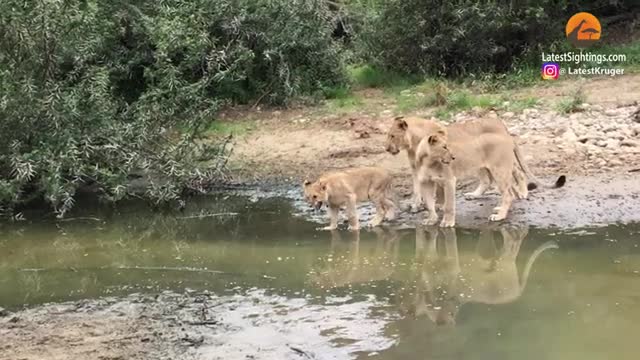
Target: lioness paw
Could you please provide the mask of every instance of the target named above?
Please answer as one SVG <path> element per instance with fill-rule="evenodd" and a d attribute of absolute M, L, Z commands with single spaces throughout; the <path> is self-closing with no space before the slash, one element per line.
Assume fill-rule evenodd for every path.
<path fill-rule="evenodd" d="M 455 225 L 455 220 L 451 219 L 443 219 L 440 224 L 440 227 L 446 227 L 444 228 L 454 227 Z"/>
<path fill-rule="evenodd" d="M 429 226 L 434 225 L 438 222 L 438 217 L 436 214 L 435 216 L 431 216 L 426 219 L 424 223 Z"/>
<path fill-rule="evenodd" d="M 505 216 L 502 216 L 498 214 L 492 214 L 489 218 L 490 221 L 500 221 L 505 219 Z"/>

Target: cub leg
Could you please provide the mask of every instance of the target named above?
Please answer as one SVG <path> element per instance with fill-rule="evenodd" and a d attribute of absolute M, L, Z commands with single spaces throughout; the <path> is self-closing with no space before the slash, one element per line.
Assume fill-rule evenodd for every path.
<path fill-rule="evenodd" d="M 464 198 L 471 199 L 479 197 L 485 193 L 490 186 L 492 182 L 490 175 L 487 170 L 481 169 L 478 174 L 479 183 L 476 189 L 472 192 L 464 193 Z"/>
<path fill-rule="evenodd" d="M 436 212 L 435 205 L 435 197 L 436 185 L 433 181 L 429 180 L 424 180 L 421 185 L 422 197 L 426 204 L 428 212 L 425 222 L 426 225 L 432 225 L 436 224 L 438 220 L 438 216 Z"/>
<path fill-rule="evenodd" d="M 511 181 L 512 173 L 510 169 L 506 174 L 499 174 L 493 173 L 499 190 L 501 194 L 501 204 L 493 210 L 497 211 L 489 217 L 489 221 L 500 221 L 505 219 L 510 209 L 513 199 L 513 195 L 511 189 Z"/>
<path fill-rule="evenodd" d="M 373 200 L 376 210 L 376 214 L 369 225 L 373 227 L 379 226 L 384 219 L 387 211 L 387 210 L 384 197 L 380 197 Z"/>
<path fill-rule="evenodd" d="M 455 202 L 456 180 L 454 176 L 451 180 L 447 181 L 443 184 L 444 186 L 445 199 L 444 206 L 444 213 L 443 218 L 440 224 L 441 227 L 451 227 L 455 226 Z"/>
<path fill-rule="evenodd" d="M 351 193 L 348 197 L 346 208 L 347 215 L 349 222 L 349 228 L 352 230 L 359 230 L 359 222 L 356 205 L 356 195 Z"/>
<path fill-rule="evenodd" d="M 332 205 L 329 205 L 328 212 L 329 210 L 330 221 L 330 225 L 326 227 L 323 228 L 323 230 L 333 230 L 337 229 L 338 225 L 339 213 L 340 208 L 336 206 Z"/>

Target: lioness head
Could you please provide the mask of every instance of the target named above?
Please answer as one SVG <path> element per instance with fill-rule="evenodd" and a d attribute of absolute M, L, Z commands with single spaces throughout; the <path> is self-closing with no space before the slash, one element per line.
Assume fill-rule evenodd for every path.
<path fill-rule="evenodd" d="M 309 203 L 310 206 L 317 210 L 321 208 L 326 198 L 326 184 L 319 181 L 312 182 L 306 179 L 303 184 L 305 200 Z"/>
<path fill-rule="evenodd" d="M 451 163 L 455 158 L 450 151 L 447 145 L 446 138 L 439 134 L 434 135 L 430 135 L 427 140 L 428 144 L 428 153 L 427 155 L 431 162 L 439 162 L 446 165 Z"/>
<path fill-rule="evenodd" d="M 408 128 L 407 122 L 401 117 L 396 117 L 394 120 L 392 125 L 387 134 L 386 145 L 386 151 L 394 155 L 398 154 L 402 149 L 406 149 L 408 146 L 406 138 L 406 132 Z"/>

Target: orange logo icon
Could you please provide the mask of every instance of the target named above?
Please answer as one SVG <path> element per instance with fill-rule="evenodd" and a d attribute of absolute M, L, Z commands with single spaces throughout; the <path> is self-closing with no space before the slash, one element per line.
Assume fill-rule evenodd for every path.
<path fill-rule="evenodd" d="M 590 46 L 599 40 L 601 36 L 601 25 L 598 19 L 592 14 L 585 12 L 581 12 L 572 16 L 567 23 L 565 31 L 568 39 L 573 45 L 579 48 L 585 48 Z"/>

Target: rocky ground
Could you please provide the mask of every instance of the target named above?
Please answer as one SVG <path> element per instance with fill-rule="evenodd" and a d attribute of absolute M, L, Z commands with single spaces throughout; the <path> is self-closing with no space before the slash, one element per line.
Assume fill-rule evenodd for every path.
<path fill-rule="evenodd" d="M 510 95 L 515 103 L 524 97 L 536 97 L 539 104 L 519 111 L 510 111 L 509 100 L 495 108 L 475 108 L 454 115 L 450 122 L 481 118 L 501 118 L 515 137 L 529 166 L 539 177 L 550 181 L 560 174 L 565 174 L 569 179 L 565 188 L 558 190 L 541 190 L 532 192 L 528 201 L 518 201 L 508 221 L 538 226 L 579 227 L 640 220 L 640 180 L 640 105 L 634 99 L 640 99 L 640 74 L 613 78 L 600 78 L 578 83 L 564 82 L 554 86 L 534 87 Z M 311 113 L 295 109 L 263 113 L 254 130 L 237 138 L 232 159 L 238 178 L 259 184 L 288 183 L 295 188 L 306 178 L 313 179 L 325 171 L 350 167 L 373 165 L 385 167 L 395 175 L 397 190 L 406 199 L 411 193 L 410 167 L 404 154 L 393 156 L 384 151 L 385 133 L 393 118 L 400 113 L 393 103 L 372 90 L 364 92 L 365 104 L 353 110 L 340 113 Z M 476 226 L 484 224 L 497 197 L 495 193 L 473 202 L 458 198 L 459 226 Z M 566 112 L 557 111 L 559 101 L 571 100 L 578 86 L 584 92 L 586 102 L 576 104 Z M 405 214 L 399 219 L 403 226 L 420 220 L 421 215 Z M 405 115 L 432 117 L 435 109 L 418 109 Z M 243 115 L 228 116 L 224 121 L 232 123 Z M 418 93 L 405 91 L 401 96 L 422 96 Z M 369 209 L 365 207 L 361 214 L 366 218 Z M 294 199 L 302 205 L 299 194 Z"/>
<path fill-rule="evenodd" d="M 218 296 L 212 294 L 188 292 L 184 294 L 167 292 L 157 295 L 134 294 L 123 298 L 108 298 L 45 305 L 15 313 L 4 312 L 0 319 L 0 360 L 79 360 L 92 359 L 115 360 L 158 360 L 205 359 L 218 360 L 241 359 L 335 359 L 350 358 L 349 354 L 361 351 L 382 351 L 396 342 L 383 334 L 384 327 L 390 319 L 385 315 L 372 314 L 374 308 L 380 305 L 374 300 L 363 302 L 353 302 L 348 298 L 327 299 L 327 305 L 313 304 L 308 297 L 292 298 L 266 294 L 260 290 L 251 290 L 242 294 Z M 334 346 L 337 341 L 344 344 L 338 348 Z"/>

